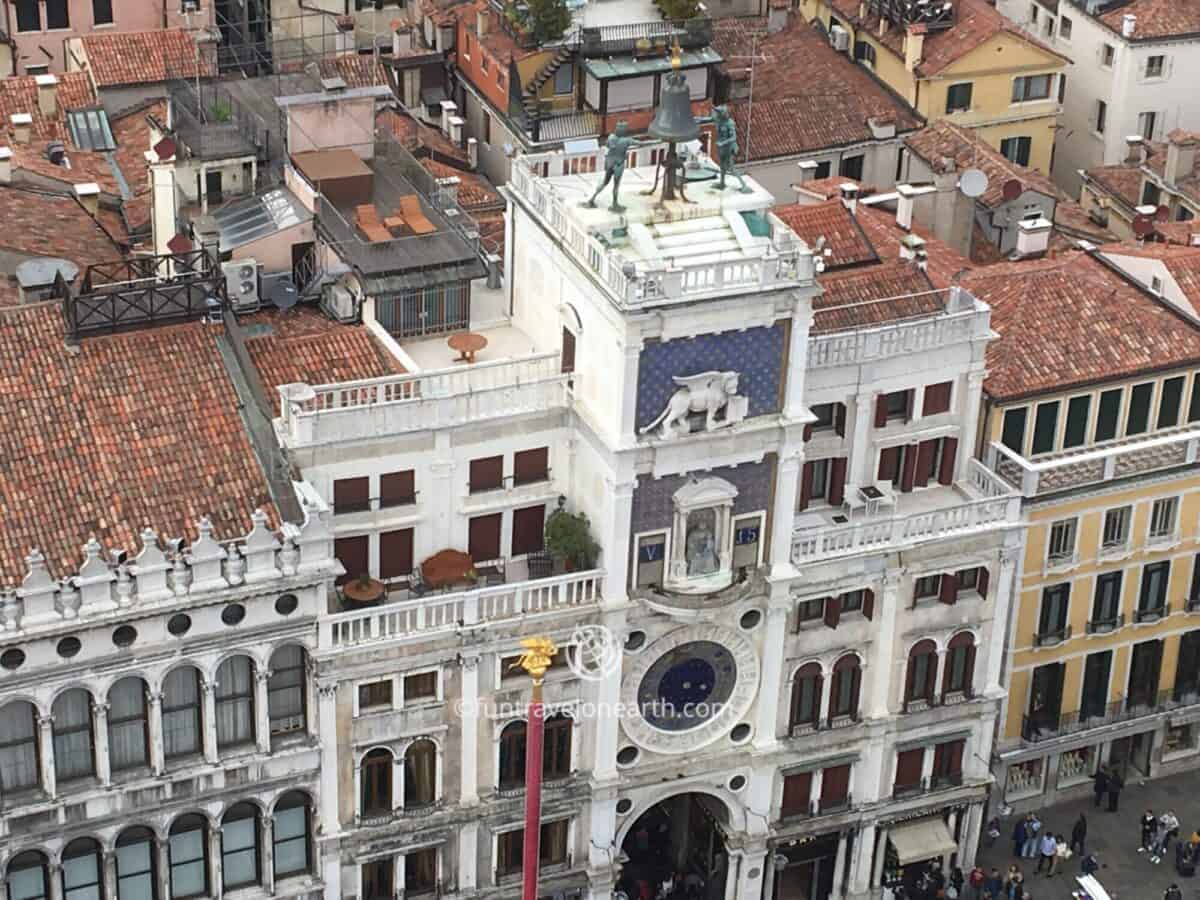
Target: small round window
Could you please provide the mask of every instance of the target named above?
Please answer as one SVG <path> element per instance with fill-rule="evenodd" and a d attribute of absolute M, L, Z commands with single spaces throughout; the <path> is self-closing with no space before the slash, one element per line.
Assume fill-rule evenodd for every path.
<path fill-rule="evenodd" d="M 224 624 L 231 626 L 239 624 L 245 617 L 246 612 L 245 608 L 242 604 L 234 603 L 226 606 L 221 613 L 221 619 Z"/>
<path fill-rule="evenodd" d="M 730 734 L 731 740 L 736 743 L 742 743 L 750 737 L 751 731 L 751 726 L 745 723 L 741 723 L 734 727 Z"/>
<path fill-rule="evenodd" d="M 740 623 L 741 628 L 745 630 L 750 630 L 756 627 L 760 624 L 762 617 L 761 611 L 753 609 L 748 611 L 741 616 Z"/>
<path fill-rule="evenodd" d="M 632 652 L 639 650 L 645 645 L 646 639 L 646 632 L 637 630 L 632 632 L 627 636 L 625 644 L 625 651 Z"/>
<path fill-rule="evenodd" d="M 285 616 L 292 614 L 298 607 L 298 598 L 293 594 L 285 594 L 276 599 L 275 608 L 278 614 Z"/>
<path fill-rule="evenodd" d="M 617 753 L 617 764 L 624 766 L 628 766 L 634 764 L 640 755 L 638 749 L 632 746 L 625 746 Z"/>
<path fill-rule="evenodd" d="M 136 640 L 138 635 L 137 630 L 130 625 L 121 626 L 114 630 L 112 637 L 114 645 L 123 648 L 131 646 Z"/>
<path fill-rule="evenodd" d="M 620 815 L 626 815 L 633 809 L 633 801 L 628 798 L 621 798 L 616 805 L 616 812 Z"/>
<path fill-rule="evenodd" d="M 742 775 L 739 774 L 730 779 L 728 786 L 731 791 L 737 792 L 744 788 L 746 784 L 746 778 Z"/>
<path fill-rule="evenodd" d="M 24 652 L 17 648 L 11 648 L 0 654 L 0 667 L 9 670 L 14 670 L 18 668 L 25 662 L 26 656 Z"/>
<path fill-rule="evenodd" d="M 61 658 L 70 659 L 77 655 L 81 649 L 81 643 L 79 639 L 74 637 L 65 637 L 59 641 L 56 649 Z"/>
<path fill-rule="evenodd" d="M 172 616 L 167 625 L 168 630 L 171 635 L 178 637 L 182 636 L 190 630 L 192 622 L 188 615 L 181 613 Z"/>

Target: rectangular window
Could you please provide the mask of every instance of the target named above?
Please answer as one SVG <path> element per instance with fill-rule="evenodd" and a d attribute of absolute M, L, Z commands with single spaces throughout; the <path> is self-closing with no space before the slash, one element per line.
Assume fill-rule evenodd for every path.
<path fill-rule="evenodd" d="M 68 29 L 70 25 L 68 7 L 68 0 L 46 0 L 46 24 L 47 30 Z"/>
<path fill-rule="evenodd" d="M 1073 24 L 1071 19 L 1065 16 L 1061 16 L 1059 20 L 1059 36 L 1065 41 L 1069 41 L 1071 38 Z"/>
<path fill-rule="evenodd" d="M 1123 390 L 1119 388 L 1102 392 L 1100 396 L 1094 439 L 1098 442 L 1112 440 L 1117 436 L 1122 400 Z"/>
<path fill-rule="evenodd" d="M 840 403 L 813 404 L 810 410 L 817 419 L 809 425 L 813 431 L 829 430 L 834 429 L 838 420 Z M 844 417 L 844 408 L 840 413 Z"/>
<path fill-rule="evenodd" d="M 15 0 L 17 31 L 22 32 L 41 31 L 40 0 Z"/>
<path fill-rule="evenodd" d="M 797 608 L 798 622 L 801 623 L 819 621 L 823 618 L 825 598 L 818 598 L 799 602 Z"/>
<path fill-rule="evenodd" d="M 1167 598 L 1170 570 L 1170 560 L 1144 566 L 1138 604 L 1139 619 L 1144 619 L 1164 614 Z"/>
<path fill-rule="evenodd" d="M 337 584 L 341 585 L 355 578 L 369 573 L 369 538 L 366 534 L 352 537 L 336 538 L 334 542 L 335 556 L 345 569 L 345 573 L 337 579 Z"/>
<path fill-rule="evenodd" d="M 784 776 L 781 809 L 781 817 L 786 817 L 809 814 L 811 795 L 812 772 L 801 772 Z"/>
<path fill-rule="evenodd" d="M 961 779 L 962 771 L 962 762 L 965 740 L 960 739 L 937 744 L 935 748 L 932 775 L 935 784 L 953 783 Z"/>
<path fill-rule="evenodd" d="M 950 85 L 947 92 L 946 112 L 951 113 L 959 111 L 969 111 L 971 107 L 973 84 L 969 82 Z"/>
<path fill-rule="evenodd" d="M 1107 109 L 1107 105 L 1105 101 L 1101 100 L 1097 100 L 1095 124 L 1095 131 L 1103 135 L 1106 129 Z"/>
<path fill-rule="evenodd" d="M 404 896 L 436 892 L 438 886 L 437 881 L 438 847 L 429 847 L 417 851 L 406 853 L 404 857 L 404 869 L 405 875 Z"/>
<path fill-rule="evenodd" d="M 549 479 L 548 446 L 514 453 L 514 470 L 513 481 L 514 485 L 521 485 L 545 481 Z"/>
<path fill-rule="evenodd" d="M 1060 401 L 1053 401 L 1038 404 L 1036 408 L 1032 447 L 1032 454 L 1047 453 L 1055 449 Z"/>
<path fill-rule="evenodd" d="M 858 155 L 843 157 L 840 164 L 839 171 L 840 176 L 858 181 L 862 181 L 864 165 L 864 154 L 858 154 Z"/>
<path fill-rule="evenodd" d="M 405 704 L 416 701 L 437 699 L 438 672 L 433 671 L 404 676 L 403 682 L 403 699 Z"/>
<path fill-rule="evenodd" d="M 1178 512 L 1178 497 L 1169 497 L 1156 500 L 1152 507 L 1149 530 L 1149 537 L 1154 540 L 1173 536 L 1175 532 Z"/>
<path fill-rule="evenodd" d="M 1160 78 L 1163 76 L 1165 67 L 1165 57 L 1162 55 L 1152 55 L 1147 60 L 1145 73 L 1147 78 Z"/>
<path fill-rule="evenodd" d="M 825 499 L 828 489 L 828 482 L 829 466 L 830 460 L 826 459 L 812 460 L 811 465 L 812 478 L 811 497 Z"/>
<path fill-rule="evenodd" d="M 502 513 L 474 517 L 469 520 L 468 527 L 468 552 L 476 563 L 495 560 L 501 556 L 500 541 L 501 541 Z"/>
<path fill-rule="evenodd" d="M 112 0 L 93 0 L 93 19 L 94 25 L 101 25 L 112 24 L 114 20 Z"/>
<path fill-rule="evenodd" d="M 1051 586 L 1044 589 L 1038 625 L 1038 634 L 1039 642 L 1049 639 L 1063 639 L 1067 628 L 1069 604 L 1070 582 Z"/>
<path fill-rule="evenodd" d="M 1139 114 L 1138 119 L 1138 133 L 1147 140 L 1151 140 L 1154 138 L 1157 119 L 1157 113 L 1154 111 L 1148 111 Z"/>
<path fill-rule="evenodd" d="M 1076 536 L 1077 520 L 1073 518 L 1058 521 L 1053 523 L 1050 528 L 1047 555 L 1047 561 L 1052 564 L 1068 561 L 1074 557 L 1076 548 Z"/>
<path fill-rule="evenodd" d="M 379 577 L 384 580 L 407 577 L 412 573 L 414 565 L 413 553 L 414 529 L 408 528 L 384 532 L 379 534 Z"/>
<path fill-rule="evenodd" d="M 1068 402 L 1067 415 L 1063 440 L 1064 449 L 1080 446 L 1086 442 L 1091 396 L 1087 394 L 1071 398 Z"/>
<path fill-rule="evenodd" d="M 849 764 L 825 768 L 822 773 L 822 786 L 820 800 L 820 807 L 823 812 L 839 808 L 847 803 L 849 796 L 849 785 L 851 768 Z"/>
<path fill-rule="evenodd" d="M 1154 383 L 1145 383 L 1134 386 L 1131 391 L 1129 410 L 1125 431 L 1126 436 L 1144 433 L 1149 427 L 1151 405 L 1154 389 Z"/>
<path fill-rule="evenodd" d="M 1102 537 L 1102 550 L 1112 550 L 1124 547 L 1128 544 L 1132 514 L 1132 506 L 1125 506 L 1107 510 L 1105 514 Z"/>
<path fill-rule="evenodd" d="M 896 770 L 894 782 L 894 792 L 899 793 L 919 787 L 923 768 L 925 751 L 924 747 L 897 752 Z"/>
<path fill-rule="evenodd" d="M 1016 137 L 1003 139 L 1000 146 L 1001 153 L 1006 159 L 1019 165 L 1025 166 L 1029 164 L 1031 152 L 1031 138 L 1027 136 Z"/>
<path fill-rule="evenodd" d="M 1104 44 L 1101 51 L 1101 65 L 1110 69 L 1114 64 L 1115 56 L 1115 49 L 1112 45 Z"/>
<path fill-rule="evenodd" d="M 416 499 L 414 470 L 408 470 L 399 472 L 383 473 L 380 478 L 380 507 L 388 507 L 413 504 Z"/>
<path fill-rule="evenodd" d="M 1007 409 L 1004 414 L 1001 438 L 1001 443 L 1018 454 L 1024 454 L 1024 440 L 1028 411 L 1027 407 Z"/>
<path fill-rule="evenodd" d="M 917 578 L 914 583 L 914 598 L 917 602 L 924 600 L 937 598 L 940 596 L 942 575 L 928 575 Z"/>
<path fill-rule="evenodd" d="M 1183 390 L 1185 380 L 1183 376 L 1164 379 L 1159 400 L 1159 408 L 1157 420 L 1157 428 L 1163 428 L 1172 427 L 1179 424 Z"/>
<path fill-rule="evenodd" d="M 393 685 L 392 680 L 388 679 L 359 685 L 358 690 L 358 703 L 360 711 L 373 708 L 384 707 L 392 707 Z"/>
<path fill-rule="evenodd" d="M 172 898 L 196 897 L 205 894 L 207 883 L 205 861 L 206 857 L 204 845 L 206 835 L 202 827 L 198 825 L 193 828 L 182 829 L 171 834 L 168 840 L 170 885 Z"/>
<path fill-rule="evenodd" d="M 926 416 L 938 414 L 949 411 L 951 403 L 952 382 L 947 381 L 925 387 L 922 414 Z"/>
<path fill-rule="evenodd" d="M 554 93 L 557 95 L 568 95 L 574 92 L 574 68 L 569 62 L 559 67 L 554 75 Z"/>
<path fill-rule="evenodd" d="M 369 477 L 359 477 L 335 480 L 333 486 L 333 502 L 335 515 L 368 510 L 370 506 Z"/>
<path fill-rule="evenodd" d="M 469 493 L 476 493 L 482 491 L 499 489 L 503 487 L 503 456 L 494 456 L 472 460 L 469 465 Z"/>
<path fill-rule="evenodd" d="M 1012 102 L 1026 102 L 1046 99 L 1050 96 L 1051 82 L 1052 77 L 1049 73 L 1029 76 L 1018 76 L 1013 80 L 1012 97 Z"/>
<path fill-rule="evenodd" d="M 889 421 L 900 420 L 906 421 L 911 417 L 913 401 L 913 391 L 911 390 L 898 391 L 877 395 L 874 419 L 874 427 L 885 427 Z"/>
<path fill-rule="evenodd" d="M 1039 19 L 1039 15 L 1040 11 L 1036 3 L 1030 5 L 1030 22 L 1035 25 Z"/>
<path fill-rule="evenodd" d="M 1158 206 L 1161 198 L 1161 192 L 1158 186 L 1147 179 L 1143 185 L 1141 201 L 1141 205 Z"/>
<path fill-rule="evenodd" d="M 545 523 L 545 507 L 543 503 L 533 506 L 513 510 L 511 549 L 511 555 L 515 557 L 543 550 Z"/>
<path fill-rule="evenodd" d="M 1189 221 L 1195 218 L 1195 213 L 1188 207 L 1180 205 L 1176 212 L 1176 221 Z"/>
<path fill-rule="evenodd" d="M 1196 374 L 1192 380 L 1192 391 L 1188 411 L 1188 424 L 1200 421 L 1200 374 Z"/>
<path fill-rule="evenodd" d="M 840 595 L 839 600 L 842 614 L 861 611 L 863 607 L 864 592 L 861 590 L 856 590 Z"/>
<path fill-rule="evenodd" d="M 1098 630 L 1110 628 L 1114 625 L 1120 612 L 1121 604 L 1121 591 L 1123 576 L 1122 571 L 1118 571 L 1106 573 L 1097 577 L 1092 614 L 1092 630 Z"/>
<path fill-rule="evenodd" d="M 543 823 L 540 828 L 539 843 L 539 857 L 541 865 L 553 865 L 567 862 L 567 844 L 569 820 L 564 820 Z M 522 870 L 523 844 L 523 833 L 520 828 L 497 835 L 497 875 L 509 875 L 518 873 Z"/>
<path fill-rule="evenodd" d="M 1103 717 L 1107 709 L 1112 657 L 1112 650 L 1089 654 L 1086 659 L 1081 699 L 1080 720 Z"/>
<path fill-rule="evenodd" d="M 819 162 L 814 173 L 814 180 L 824 179 L 830 177 L 831 171 L 831 164 L 829 160 Z"/>

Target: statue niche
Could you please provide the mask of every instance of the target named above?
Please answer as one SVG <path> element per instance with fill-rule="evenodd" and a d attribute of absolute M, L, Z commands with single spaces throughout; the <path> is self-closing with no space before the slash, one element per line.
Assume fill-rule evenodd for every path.
<path fill-rule="evenodd" d="M 669 439 L 679 433 L 687 434 L 691 430 L 689 417 L 693 414 L 704 413 L 704 431 L 713 431 L 742 421 L 748 412 L 748 398 L 738 395 L 739 373 L 734 371 L 711 371 L 689 376 L 673 376 L 672 381 L 679 387 L 671 396 L 661 414 L 653 421 L 638 431 L 643 435 L 658 429 L 660 438 Z"/>
<path fill-rule="evenodd" d="M 732 580 L 733 520 L 734 502 L 738 492 L 735 486 L 722 478 L 712 477 L 697 479 L 693 478 L 673 495 L 674 516 L 670 554 L 664 586 L 668 590 L 684 593 L 710 593 L 728 587 Z"/>

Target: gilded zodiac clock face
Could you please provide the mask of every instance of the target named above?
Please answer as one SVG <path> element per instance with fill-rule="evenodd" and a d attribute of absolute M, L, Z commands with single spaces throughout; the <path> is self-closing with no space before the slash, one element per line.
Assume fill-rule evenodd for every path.
<path fill-rule="evenodd" d="M 645 648 L 628 669 L 622 683 L 622 701 L 630 711 L 622 717 L 622 726 L 629 737 L 644 748 L 664 753 L 684 753 L 715 741 L 741 721 L 752 705 L 758 687 L 759 663 L 754 646 L 746 636 L 734 630 L 710 625 L 693 625 L 675 629 Z"/>
<path fill-rule="evenodd" d="M 732 694 L 737 675 L 737 664 L 731 652 L 719 644 L 709 641 L 697 641 L 682 645 L 658 657 L 643 677 L 638 689 L 638 707 L 642 716 L 649 724 L 666 731 L 682 731 L 702 725 L 717 714 Z"/>

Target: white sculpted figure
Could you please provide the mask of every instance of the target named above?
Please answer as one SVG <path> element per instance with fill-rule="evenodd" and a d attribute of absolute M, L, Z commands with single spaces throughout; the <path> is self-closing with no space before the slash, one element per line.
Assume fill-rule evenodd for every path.
<path fill-rule="evenodd" d="M 737 396 L 739 373 L 732 371 L 721 372 L 711 371 L 690 376 L 676 376 L 672 379 L 679 387 L 672 395 L 662 413 L 652 422 L 639 430 L 642 435 L 660 427 L 660 435 L 665 439 L 674 436 L 676 425 L 680 425 L 683 433 L 687 432 L 687 420 L 690 413 L 705 413 L 705 430 L 710 431 L 741 421 L 745 417 L 749 399 Z M 724 409 L 724 416 L 719 421 L 716 414 Z"/>

